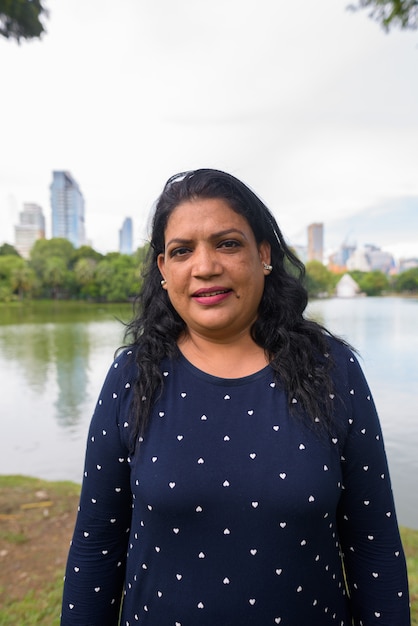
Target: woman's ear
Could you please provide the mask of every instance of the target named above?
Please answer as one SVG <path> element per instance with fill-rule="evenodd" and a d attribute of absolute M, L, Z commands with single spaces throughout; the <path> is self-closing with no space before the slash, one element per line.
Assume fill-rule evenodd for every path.
<path fill-rule="evenodd" d="M 163 255 L 162 253 L 158 255 L 157 260 L 157 265 L 160 272 L 163 276 L 164 278 L 164 270 L 165 264 L 164 253 Z"/>
<path fill-rule="evenodd" d="M 157 265 L 160 272 L 163 280 L 161 282 L 162 287 L 165 288 L 166 284 L 165 277 L 165 271 L 164 273 L 165 267 L 165 263 L 164 254 L 159 254 L 157 258 Z"/>
<path fill-rule="evenodd" d="M 270 265 L 271 261 L 271 247 L 269 242 L 265 241 L 264 241 L 259 244 L 258 248 L 261 262 Z"/>

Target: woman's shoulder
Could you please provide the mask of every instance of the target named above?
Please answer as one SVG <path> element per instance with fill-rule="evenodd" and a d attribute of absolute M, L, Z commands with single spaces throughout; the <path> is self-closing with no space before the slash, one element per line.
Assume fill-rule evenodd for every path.
<path fill-rule="evenodd" d="M 129 346 L 118 349 L 114 356 L 114 358 L 109 367 L 106 378 L 106 383 L 120 379 L 129 379 L 131 380 L 136 378 L 138 374 L 138 361 L 136 355 L 136 351 L 134 347 Z"/>
<path fill-rule="evenodd" d="M 343 339 L 331 335 L 327 337 L 328 353 L 324 355 L 331 359 L 331 374 L 334 379 L 334 383 L 338 381 L 340 382 L 345 381 L 346 383 L 352 369 L 361 369 L 357 357 L 355 349 L 351 346 Z"/>
<path fill-rule="evenodd" d="M 123 346 L 117 349 L 114 356 L 113 365 L 118 364 L 117 367 L 120 365 L 127 366 L 133 366 L 137 361 L 137 347 L 129 345 L 127 346 Z"/>
<path fill-rule="evenodd" d="M 325 341 L 327 348 L 326 352 L 324 354 L 325 357 L 329 357 L 336 363 L 343 364 L 341 363 L 345 362 L 355 355 L 356 351 L 355 347 L 351 346 L 347 340 L 343 337 L 339 337 L 330 333 L 326 333 Z"/>
<path fill-rule="evenodd" d="M 366 397 L 370 401 L 371 394 L 370 389 L 361 364 L 359 360 L 357 351 L 345 342 L 334 337 L 329 337 L 330 354 L 332 361 L 332 367 L 330 371 L 334 385 L 341 397 L 349 398 L 351 403 L 356 404 L 360 398 Z"/>

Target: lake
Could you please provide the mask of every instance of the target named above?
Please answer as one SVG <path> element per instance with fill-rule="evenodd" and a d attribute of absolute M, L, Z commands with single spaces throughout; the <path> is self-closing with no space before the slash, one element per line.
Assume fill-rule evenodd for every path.
<path fill-rule="evenodd" d="M 0 311 L 0 371 L 1 375 L 0 414 L 0 474 L 24 474 L 52 480 L 69 480 L 81 482 L 85 444 L 90 418 L 100 389 L 116 348 L 122 343 L 123 326 L 119 320 L 128 320 L 131 313 L 130 305 L 81 305 L 77 303 L 31 303 L 23 306 L 1 306 Z M 399 520 L 402 525 L 418 529 L 418 417 L 417 402 L 418 380 L 418 300 L 403 298 L 359 298 L 322 300 L 311 302 L 307 314 L 317 319 L 333 332 L 343 337 L 359 350 L 361 363 L 373 393 L 382 423 Z"/>

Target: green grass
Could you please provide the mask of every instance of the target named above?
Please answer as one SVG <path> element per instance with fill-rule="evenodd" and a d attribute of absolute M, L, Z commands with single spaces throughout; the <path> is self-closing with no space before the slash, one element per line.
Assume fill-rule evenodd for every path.
<path fill-rule="evenodd" d="M 33 503 L 36 499 L 35 493 L 40 492 L 39 499 L 44 499 L 42 492 L 53 499 L 54 506 L 51 510 L 53 515 L 61 516 L 74 508 L 74 499 L 79 497 L 80 485 L 67 481 L 52 482 L 30 477 L 18 475 L 0 476 L 0 481 L 0 511 L 4 516 L 4 523 L 0 524 L 0 539 L 2 546 L 17 546 L 25 552 L 28 539 L 29 525 L 33 523 L 30 515 L 19 516 L 20 507 L 28 502 Z M 34 580 L 33 589 L 29 591 L 20 599 L 8 597 L 8 588 L 0 586 L 0 593 L 2 600 L 0 607 L 0 626 L 58 626 L 60 621 L 61 601 L 63 585 L 63 568 L 57 566 L 53 571 L 48 582 L 39 587 L 39 581 Z M 9 515 L 12 519 L 17 516 L 17 523 L 9 525 L 7 521 Z M 29 513 L 36 515 L 37 509 L 33 510 L 29 509 Z M 28 572 L 30 572 L 30 558 L 28 553 Z M 19 581 L 17 577 L 14 584 L 19 585 Z M 2 585 L 6 585 L 7 581 L 3 580 Z"/>
<path fill-rule="evenodd" d="M 61 606 L 61 601 L 63 582 L 62 573 L 56 576 L 56 580 L 49 585 L 43 591 L 35 593 L 30 591 L 22 600 L 18 601 L 5 602 L 0 610 L 0 626 L 59 626 Z"/>
<path fill-rule="evenodd" d="M 3 540 L 9 543 L 20 544 L 26 543 L 27 542 L 27 538 L 23 532 L 16 533 L 0 531 L 0 540 Z"/>
<path fill-rule="evenodd" d="M 406 557 L 408 570 L 408 575 L 411 604 L 411 614 L 412 618 L 411 622 L 413 626 L 418 626 L 418 531 L 405 528 L 401 528 L 401 533 Z"/>

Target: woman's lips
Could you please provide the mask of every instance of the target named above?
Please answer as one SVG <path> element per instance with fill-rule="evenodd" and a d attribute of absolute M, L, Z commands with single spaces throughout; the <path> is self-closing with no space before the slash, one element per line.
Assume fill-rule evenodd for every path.
<path fill-rule="evenodd" d="M 193 293 L 192 297 L 194 301 L 207 306 L 217 304 L 223 301 L 227 298 L 232 294 L 232 290 L 228 288 L 220 287 L 216 287 L 204 289 L 201 289 Z"/>

